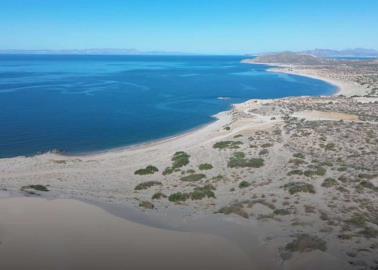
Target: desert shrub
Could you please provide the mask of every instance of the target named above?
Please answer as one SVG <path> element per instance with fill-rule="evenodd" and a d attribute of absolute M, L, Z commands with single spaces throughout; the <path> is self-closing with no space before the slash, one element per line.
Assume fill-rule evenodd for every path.
<path fill-rule="evenodd" d="M 337 181 L 333 178 L 326 178 L 321 185 L 322 187 L 326 187 L 327 188 L 332 187 L 337 185 Z"/>
<path fill-rule="evenodd" d="M 200 187 L 196 187 L 194 190 L 190 195 L 191 199 L 194 200 L 200 200 L 206 197 L 211 198 L 215 198 L 215 193 L 212 191 L 216 189 L 211 185 L 205 185 L 207 186 Z"/>
<path fill-rule="evenodd" d="M 375 229 L 371 227 L 366 226 L 365 228 L 357 232 L 361 235 L 368 239 L 373 238 L 377 238 L 378 236 L 378 230 Z"/>
<path fill-rule="evenodd" d="M 176 170 L 171 167 L 166 167 L 162 174 L 164 175 L 168 175 L 173 173 L 173 172 Z"/>
<path fill-rule="evenodd" d="M 293 157 L 302 159 L 306 159 L 305 158 L 304 154 L 300 153 L 297 153 L 293 154 Z"/>
<path fill-rule="evenodd" d="M 319 164 L 321 166 L 325 166 L 332 167 L 333 165 L 333 163 L 329 161 L 324 161 Z"/>
<path fill-rule="evenodd" d="M 369 179 L 374 179 L 372 178 L 378 177 L 378 174 L 368 174 L 360 173 L 362 174 L 358 174 L 359 179 L 360 178 Z"/>
<path fill-rule="evenodd" d="M 289 163 L 291 163 L 298 166 L 299 165 L 307 163 L 302 159 L 294 158 L 296 159 L 291 159 L 290 158 Z"/>
<path fill-rule="evenodd" d="M 172 167 L 176 169 L 176 168 L 180 168 L 189 164 L 190 160 L 189 162 L 190 154 L 189 156 L 186 152 L 180 151 L 181 152 L 176 152 L 172 158 L 172 163 L 173 161 Z"/>
<path fill-rule="evenodd" d="M 245 158 L 245 154 L 242 152 L 235 152 L 228 162 L 228 167 L 233 168 L 242 168 L 246 167 L 259 168 L 263 166 L 264 166 L 264 160 L 260 158 L 253 158 L 249 159 Z"/>
<path fill-rule="evenodd" d="M 143 201 L 139 203 L 139 206 L 143 208 L 149 209 L 153 209 L 154 207 L 154 206 L 151 202 L 145 201 Z"/>
<path fill-rule="evenodd" d="M 156 192 L 158 193 L 153 194 L 152 199 L 155 200 L 161 199 L 163 198 L 167 198 L 167 197 L 164 193 L 160 192 Z"/>
<path fill-rule="evenodd" d="M 276 215 L 289 215 L 290 213 L 291 212 L 287 209 L 275 209 L 273 213 Z"/>
<path fill-rule="evenodd" d="M 219 175 L 213 177 L 210 179 L 216 182 L 220 181 L 225 179 L 225 176 L 219 174 Z"/>
<path fill-rule="evenodd" d="M 266 143 L 260 146 L 263 148 L 268 148 L 273 146 L 273 144 L 271 143 Z"/>
<path fill-rule="evenodd" d="M 282 133 L 281 129 L 277 128 L 278 129 L 273 130 L 272 134 L 273 132 L 273 135 L 281 135 Z M 271 120 L 275 120 L 275 118 L 276 117 L 273 117 L 274 119 Z"/>
<path fill-rule="evenodd" d="M 260 151 L 259 154 L 260 155 L 267 155 L 269 153 L 268 149 L 264 149 Z"/>
<path fill-rule="evenodd" d="M 309 193 L 315 193 L 315 190 L 313 185 L 307 183 L 301 182 L 290 182 L 292 183 L 285 184 L 284 187 L 290 194 L 295 194 L 300 192 Z"/>
<path fill-rule="evenodd" d="M 248 219 L 249 215 L 248 214 L 243 208 L 243 204 L 241 203 L 235 203 L 231 205 L 222 208 L 216 213 L 221 213 L 226 215 L 235 214 L 247 219 Z"/>
<path fill-rule="evenodd" d="M 308 205 L 304 205 L 305 212 L 308 213 L 315 213 L 316 208 L 314 206 Z"/>
<path fill-rule="evenodd" d="M 153 186 L 163 185 L 162 184 L 162 183 L 158 181 L 147 181 L 149 182 L 145 182 L 138 184 L 135 188 L 135 190 L 142 190 L 147 189 Z"/>
<path fill-rule="evenodd" d="M 168 199 L 169 201 L 174 202 L 180 202 L 185 201 L 190 198 L 190 194 L 186 193 L 179 192 L 172 194 L 168 197 Z"/>
<path fill-rule="evenodd" d="M 307 252 L 315 250 L 326 251 L 327 249 L 327 245 L 325 241 L 316 236 L 312 236 L 307 234 L 299 234 L 292 242 L 288 243 L 285 247 L 286 250 L 293 252 Z"/>
<path fill-rule="evenodd" d="M 365 180 L 364 180 L 360 182 L 358 186 L 358 188 L 363 189 L 361 188 L 365 188 L 370 189 L 374 191 L 378 191 L 378 187 L 375 187 L 374 184 L 369 181 Z"/>
<path fill-rule="evenodd" d="M 321 143 L 319 146 L 327 151 L 335 151 L 336 149 L 335 147 L 337 146 L 333 143 L 323 144 Z"/>
<path fill-rule="evenodd" d="M 145 168 L 136 170 L 134 173 L 136 175 L 143 175 L 154 174 L 154 173 L 159 171 L 157 167 L 150 165 L 149 165 Z"/>
<path fill-rule="evenodd" d="M 207 163 L 202 163 L 204 164 L 200 164 L 199 167 L 200 170 L 209 170 L 213 168 L 213 166 L 211 164 Z"/>
<path fill-rule="evenodd" d="M 246 181 L 243 181 L 239 183 L 239 188 L 242 188 L 240 189 L 245 188 L 246 188 L 250 186 L 252 184 Z"/>
<path fill-rule="evenodd" d="M 350 219 L 349 218 L 346 222 L 355 226 L 364 226 L 368 220 L 366 216 L 362 213 L 353 213 L 353 214 Z"/>
<path fill-rule="evenodd" d="M 216 143 L 213 146 L 213 148 L 218 149 L 236 149 L 240 148 L 240 145 L 244 144 L 240 141 L 221 141 Z"/>
<path fill-rule="evenodd" d="M 303 175 L 303 171 L 301 170 L 291 170 L 293 171 L 289 171 L 287 175 L 289 176 L 294 175 Z"/>
<path fill-rule="evenodd" d="M 206 177 L 206 175 L 204 174 L 190 174 L 192 175 L 188 175 L 180 178 L 181 181 L 189 182 L 193 182 L 198 181 Z"/>
<path fill-rule="evenodd" d="M 37 185 L 29 185 L 21 187 L 21 191 L 27 191 L 31 189 L 33 190 L 45 192 L 48 192 L 49 190 L 46 186 L 39 184 L 35 184 Z"/>
<path fill-rule="evenodd" d="M 308 170 L 304 171 L 304 175 L 308 177 L 319 176 L 324 176 L 326 173 L 328 171 L 324 168 L 320 166 L 316 166 L 312 169 L 314 170 Z"/>
<path fill-rule="evenodd" d="M 171 174 L 176 171 L 179 171 L 179 168 L 183 167 L 189 164 L 190 162 L 190 155 L 185 152 L 181 151 L 177 152 L 176 152 L 171 159 L 172 163 L 172 166 L 170 167 L 165 168 L 164 172 L 163 170 L 163 175 L 167 175 Z"/>

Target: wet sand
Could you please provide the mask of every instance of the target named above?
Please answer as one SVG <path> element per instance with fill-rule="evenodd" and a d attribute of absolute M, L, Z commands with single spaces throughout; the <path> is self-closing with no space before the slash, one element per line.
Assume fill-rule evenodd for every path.
<path fill-rule="evenodd" d="M 164 230 L 146 226 L 116 217 L 97 207 L 79 201 L 62 199 L 54 200 L 49 200 L 38 198 L 8 198 L 0 200 L 0 269 L 92 269 L 237 269 L 255 269 L 247 256 L 240 248 L 225 239 L 208 234 Z"/>

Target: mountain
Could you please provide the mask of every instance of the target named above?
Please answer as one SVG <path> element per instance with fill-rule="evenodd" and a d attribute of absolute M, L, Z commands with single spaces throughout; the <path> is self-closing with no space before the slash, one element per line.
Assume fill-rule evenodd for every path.
<path fill-rule="evenodd" d="M 71 49 L 61 50 L 16 50 L 12 49 L 6 50 L 0 50 L 0 54 L 28 54 L 43 55 L 47 54 L 52 55 L 185 55 L 190 53 L 175 52 L 153 51 L 141 51 L 134 49 L 119 49 L 105 48 L 103 49 L 79 49 L 75 50 L 75 49 L 69 50 Z"/>
<path fill-rule="evenodd" d="M 280 52 L 282 53 L 277 53 L 258 56 L 254 59 L 249 61 L 250 63 L 252 62 L 256 63 L 283 64 L 292 64 L 309 65 L 313 65 L 322 64 L 328 61 L 311 55 L 292 52 Z"/>
<path fill-rule="evenodd" d="M 321 49 L 309 50 L 301 52 L 301 53 L 310 55 L 318 57 L 332 58 L 333 57 L 378 57 L 378 50 L 371 49 L 357 48 L 356 49 L 336 50 L 325 49 Z"/>

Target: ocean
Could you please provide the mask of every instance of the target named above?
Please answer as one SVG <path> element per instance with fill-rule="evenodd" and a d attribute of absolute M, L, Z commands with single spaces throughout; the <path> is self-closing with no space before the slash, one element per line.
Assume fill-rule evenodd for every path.
<path fill-rule="evenodd" d="M 150 141 L 178 134 L 214 121 L 213 114 L 229 109 L 231 104 L 245 101 L 252 98 L 275 98 L 307 95 L 312 96 L 329 95 L 335 92 L 335 87 L 322 81 L 298 76 L 267 72 L 268 67 L 263 65 L 252 65 L 239 63 L 246 57 L 240 56 L 133 56 L 65 55 L 0 55 L 0 157 L 28 156 L 53 150 L 58 150 L 68 154 L 77 154 L 101 151 Z"/>

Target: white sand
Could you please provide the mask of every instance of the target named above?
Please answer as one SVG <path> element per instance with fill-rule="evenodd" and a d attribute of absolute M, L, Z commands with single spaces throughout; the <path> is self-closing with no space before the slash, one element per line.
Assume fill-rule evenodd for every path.
<path fill-rule="evenodd" d="M 12 198 L 10 199 L 0 199 L 0 269 L 8 270 L 37 269 L 68 269 L 72 270 L 119 269 L 221 269 L 255 269 L 247 256 L 237 247 L 224 239 L 206 234 L 176 232 L 153 228 L 138 224 L 113 216 L 99 208 L 73 200 L 54 200 L 50 201 L 36 198 Z"/>

